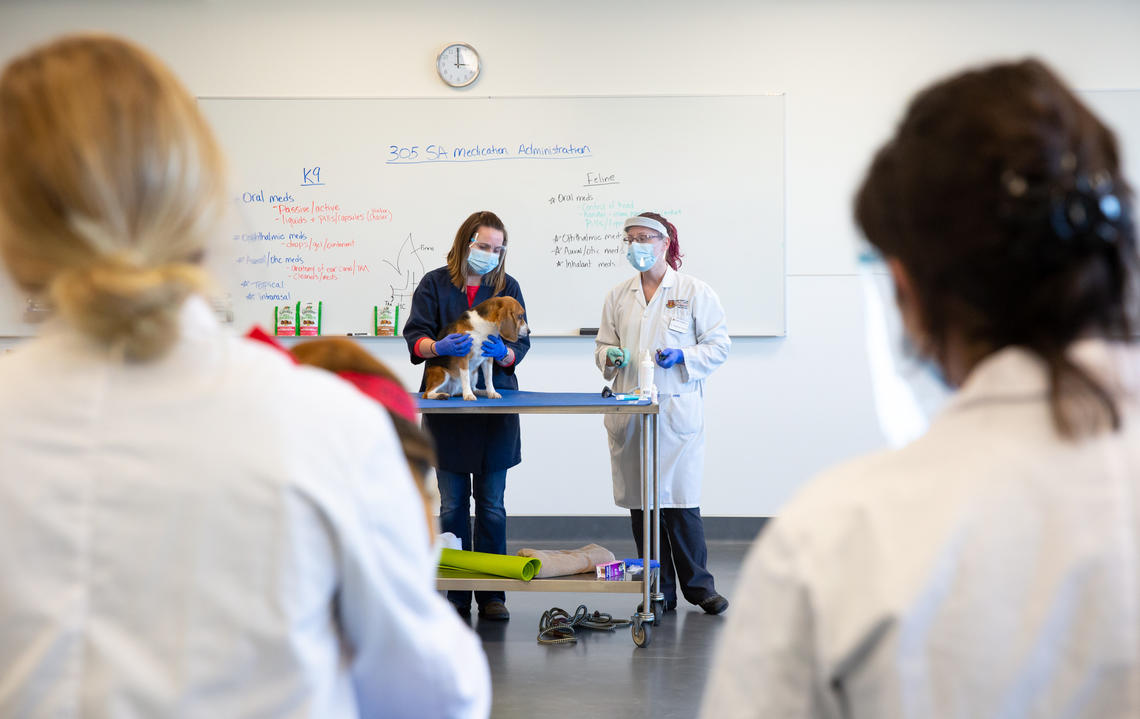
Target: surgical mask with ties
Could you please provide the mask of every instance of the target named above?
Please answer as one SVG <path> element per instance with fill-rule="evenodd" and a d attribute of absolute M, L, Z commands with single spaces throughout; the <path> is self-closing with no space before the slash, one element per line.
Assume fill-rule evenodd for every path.
<path fill-rule="evenodd" d="M 472 247 L 470 248 L 467 262 L 471 270 L 478 275 L 484 275 L 497 267 L 499 262 L 499 256 L 494 253 L 481 250 Z"/>
<path fill-rule="evenodd" d="M 659 258 L 654 251 L 652 244 L 641 243 L 637 242 L 628 242 L 627 258 L 631 265 L 639 272 L 643 272 L 653 267 Z"/>

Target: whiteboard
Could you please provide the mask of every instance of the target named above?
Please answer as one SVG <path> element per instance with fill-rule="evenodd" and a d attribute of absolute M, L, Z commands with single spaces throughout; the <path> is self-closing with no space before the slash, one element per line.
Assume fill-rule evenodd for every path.
<path fill-rule="evenodd" d="M 200 106 L 212 124 L 229 159 L 234 185 L 234 212 L 209 264 L 231 299 L 238 330 L 255 323 L 271 326 L 275 302 L 322 302 L 322 334 L 372 333 L 373 307 L 399 304 L 401 328 L 415 287 L 425 272 L 443 265 L 458 226 L 474 210 L 492 210 L 507 227 L 506 271 L 519 281 L 528 309 L 528 321 L 536 335 L 571 335 L 598 325 L 605 292 L 633 274 L 620 239 L 622 219 L 645 210 L 661 212 L 678 227 L 684 259 L 682 270 L 710 283 L 725 305 L 731 333 L 739 335 L 784 335 L 784 104 L 782 96 L 663 96 L 637 97 L 349 99 L 278 99 L 200 98 Z"/>

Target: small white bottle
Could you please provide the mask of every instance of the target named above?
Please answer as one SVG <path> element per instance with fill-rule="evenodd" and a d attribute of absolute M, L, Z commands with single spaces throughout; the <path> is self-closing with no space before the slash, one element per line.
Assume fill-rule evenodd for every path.
<path fill-rule="evenodd" d="M 645 349 L 639 363 L 638 375 L 639 393 L 642 398 L 650 398 L 652 394 L 652 390 L 654 382 L 654 364 L 650 350 Z"/>

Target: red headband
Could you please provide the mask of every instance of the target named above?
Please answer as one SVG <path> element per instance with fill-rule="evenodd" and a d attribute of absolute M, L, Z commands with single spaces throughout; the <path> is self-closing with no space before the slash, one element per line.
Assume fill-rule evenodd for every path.
<path fill-rule="evenodd" d="M 354 372 L 338 372 L 339 376 L 355 385 L 360 391 L 377 401 L 387 409 L 391 411 L 413 423 L 417 421 L 416 409 L 410 395 L 397 383 L 391 380 L 380 376 Z"/>
<path fill-rule="evenodd" d="M 381 376 L 356 372 L 336 372 L 338 376 L 356 386 L 358 390 L 380 403 L 385 408 L 413 423 L 417 421 L 416 409 L 410 395 L 396 382 Z M 247 338 L 264 343 L 287 355 L 294 364 L 300 364 L 292 354 L 273 337 L 259 327 L 255 327 L 246 334 Z"/>

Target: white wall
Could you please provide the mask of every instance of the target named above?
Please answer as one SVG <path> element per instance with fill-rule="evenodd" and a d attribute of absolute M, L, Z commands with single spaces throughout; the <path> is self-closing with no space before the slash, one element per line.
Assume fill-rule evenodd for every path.
<path fill-rule="evenodd" d="M 434 96 L 451 94 L 434 75 L 433 58 L 444 41 L 463 40 L 479 48 L 486 69 L 469 92 L 481 95 L 787 93 L 787 202 L 788 336 L 783 339 L 737 339 L 728 364 L 708 383 L 708 457 L 703 510 L 707 515 L 770 515 L 809 476 L 832 462 L 879 445 L 863 351 L 859 293 L 853 273 L 850 198 L 874 148 L 887 136 L 907 97 L 920 86 L 965 64 L 1035 54 L 1045 57 L 1081 89 L 1140 88 L 1140 2 L 826 2 L 822 0 L 729 2 L 576 0 L 567 2 L 437 0 L 431 3 L 329 2 L 219 2 L 111 3 L 10 3 L 0 7 L 0 60 L 64 30 L 101 29 L 131 36 L 167 60 L 195 94 L 214 96 Z M 610 499 L 605 438 L 598 417 L 529 417 L 524 420 L 524 464 L 511 473 L 506 506 L 513 514 L 619 514 Z M 524 389 L 593 391 L 602 384 L 589 359 L 592 340 L 540 338 L 519 373 Z M 401 345 L 376 342 L 377 352 L 416 381 Z M 1126 141 L 1140 142 L 1140 127 L 1119 128 Z"/>

